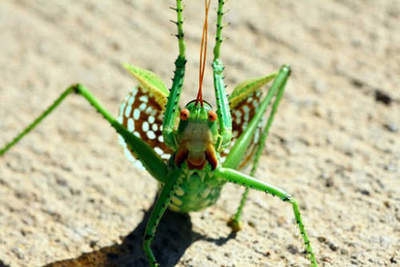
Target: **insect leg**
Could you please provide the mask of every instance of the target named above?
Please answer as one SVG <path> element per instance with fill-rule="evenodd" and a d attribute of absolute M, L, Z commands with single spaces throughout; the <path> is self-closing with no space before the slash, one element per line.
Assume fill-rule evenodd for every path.
<path fill-rule="evenodd" d="M 254 175 L 257 169 L 260 157 L 265 146 L 266 142 L 269 132 L 271 126 L 275 115 L 277 111 L 278 106 L 283 95 L 287 79 L 290 74 L 290 68 L 288 66 L 284 66 L 281 70 L 280 75 L 282 73 L 282 69 L 286 71 L 283 72 L 284 82 L 279 85 L 275 91 L 272 86 L 270 90 L 272 96 L 276 96 L 272 104 L 272 107 L 268 117 L 267 122 L 265 126 L 262 130 L 261 135 L 258 142 L 256 150 L 253 156 L 252 155 L 253 160 L 250 175 L 254 177 Z M 228 223 L 235 232 L 241 230 L 241 223 L 240 221 L 243 209 L 246 202 L 248 195 L 249 189 L 250 188 L 246 187 L 241 199 L 238 209 L 234 215 Z M 266 111 L 262 112 L 260 109 L 256 112 L 263 115 Z M 275 79 L 279 80 L 279 76 Z M 268 95 L 264 98 L 267 99 Z"/>
<path fill-rule="evenodd" d="M 171 199 L 174 188 L 177 184 L 177 179 L 180 177 L 178 169 L 177 171 L 173 172 L 167 177 L 166 182 L 163 186 L 156 202 L 148 220 L 145 231 L 143 243 L 143 248 L 147 258 L 151 266 L 159 266 L 152 251 L 151 246 L 152 241 L 155 235 L 156 229 L 160 221 L 162 216 L 168 207 Z"/>
<path fill-rule="evenodd" d="M 273 97 L 277 95 L 276 99 L 280 99 L 287 80 L 290 75 L 290 67 L 286 65 L 282 66 L 273 83 L 267 94 L 260 104 L 256 113 L 247 126 L 246 129 L 235 142 L 229 153 L 223 165 L 225 167 L 235 169 L 238 167 L 242 160 L 242 157 L 246 152 L 259 125 Z M 277 107 L 278 101 L 273 109 L 269 118 L 267 124 L 266 128 L 264 129 L 265 139 L 272 123 L 274 116 Z M 269 76 L 260 78 L 261 82 L 264 79 L 269 79 Z M 256 84 L 259 80 L 255 80 Z M 261 153 L 262 148 L 260 148 Z"/>
<path fill-rule="evenodd" d="M 311 266 L 317 266 L 317 262 L 310 243 L 309 238 L 305 229 L 297 201 L 291 196 L 283 190 L 256 179 L 250 176 L 241 173 L 235 170 L 227 168 L 217 168 L 215 171 L 215 175 L 218 177 L 223 178 L 230 182 L 238 184 L 257 190 L 262 191 L 277 197 L 286 202 L 289 202 L 292 206 L 294 215 L 305 245 L 306 251 L 309 256 L 311 262 Z"/>
<path fill-rule="evenodd" d="M 163 135 L 165 144 L 172 149 L 176 151 L 175 129 L 175 125 L 176 119 L 178 115 L 179 101 L 184 79 L 185 71 L 186 60 L 185 55 L 185 47 L 183 27 L 183 9 L 181 0 L 177 0 L 176 3 L 177 20 L 176 23 L 178 32 L 177 37 L 178 38 L 179 54 L 175 62 L 175 69 L 174 76 L 172 82 L 172 86 L 168 97 L 163 124 Z"/>
<path fill-rule="evenodd" d="M 0 156 L 2 155 L 12 147 L 27 134 L 32 130 L 59 105 L 66 97 L 72 93 L 76 93 L 84 97 L 111 125 L 125 140 L 128 145 L 137 155 L 140 160 L 151 175 L 163 183 L 167 174 L 167 166 L 153 150 L 149 145 L 131 133 L 112 116 L 89 91 L 83 85 L 77 84 L 78 85 L 73 85 L 68 88 L 38 117 L 20 133 L 10 142 L 0 149 Z"/>
<path fill-rule="evenodd" d="M 23 138 L 23 137 L 31 131 L 46 117 L 70 94 L 74 92 L 74 90 L 72 86 L 68 88 L 54 101 L 52 105 L 48 107 L 45 111 L 30 124 L 25 128 L 16 136 L 13 139 L 13 140 L 8 143 L 3 147 L 0 150 L 0 157 L 4 154 Z"/>
<path fill-rule="evenodd" d="M 224 66 L 220 58 L 220 48 L 223 40 L 222 37 L 222 30 L 223 26 L 222 22 L 223 14 L 223 8 L 224 2 L 223 0 L 219 0 L 217 14 L 217 22 L 216 37 L 216 41 L 214 49 L 214 59 L 212 64 L 213 70 L 213 76 L 215 92 L 217 108 L 217 113 L 219 125 L 220 133 L 220 137 L 217 142 L 217 150 L 221 151 L 220 150 L 226 147 L 230 144 L 232 136 L 232 122 L 228 99 L 225 89 L 223 70 L 224 72 Z"/>

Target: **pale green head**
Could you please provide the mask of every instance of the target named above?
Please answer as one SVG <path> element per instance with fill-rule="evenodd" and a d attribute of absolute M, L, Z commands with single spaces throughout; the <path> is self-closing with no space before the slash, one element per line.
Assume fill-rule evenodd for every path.
<path fill-rule="evenodd" d="M 208 103 L 204 101 L 200 102 L 196 100 L 193 100 L 186 105 L 185 108 L 180 111 L 180 120 L 177 134 L 178 152 L 177 150 L 175 161 L 179 164 L 187 160 L 189 168 L 198 169 L 202 169 L 208 160 L 214 169 L 217 163 L 217 158 L 215 152 L 215 145 L 218 135 L 218 125 L 217 120 L 218 120 L 216 112 L 212 110 L 212 106 Z"/>

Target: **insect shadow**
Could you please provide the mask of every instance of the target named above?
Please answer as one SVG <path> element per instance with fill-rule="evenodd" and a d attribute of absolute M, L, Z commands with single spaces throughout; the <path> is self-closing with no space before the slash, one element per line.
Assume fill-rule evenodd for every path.
<path fill-rule="evenodd" d="M 1 259 L 0 261 L 0 267 L 9 267 L 9 265 L 6 265 Z"/>
<path fill-rule="evenodd" d="M 236 232 L 231 232 L 227 237 L 211 238 L 192 230 L 192 223 L 189 215 L 185 214 L 177 213 L 167 210 L 158 226 L 157 233 L 152 246 L 155 255 L 159 260 L 161 266 L 175 266 L 178 262 L 188 247 L 195 242 L 200 240 L 210 242 L 215 244 L 221 246 L 231 239 L 236 237 Z M 117 244 L 99 249 L 88 253 L 85 253 L 76 258 L 58 261 L 46 265 L 46 267 L 93 266 L 149 266 L 142 248 L 142 243 L 145 229 L 147 222 L 156 200 L 154 200 L 152 207 L 146 211 L 140 224 L 130 233 L 124 238 L 121 244 Z"/>

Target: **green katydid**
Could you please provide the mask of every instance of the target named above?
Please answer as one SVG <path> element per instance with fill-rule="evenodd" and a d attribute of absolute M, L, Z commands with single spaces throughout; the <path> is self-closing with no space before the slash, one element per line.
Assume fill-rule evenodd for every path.
<path fill-rule="evenodd" d="M 230 96 L 226 94 L 223 74 L 224 66 L 220 58 L 222 38 L 224 0 L 218 0 L 216 40 L 213 52 L 214 58 L 212 64 L 216 104 L 216 111 L 202 97 L 202 84 L 206 60 L 208 22 L 207 17 L 210 4 L 210 0 L 206 2 L 200 57 L 199 87 L 196 99 L 186 104 L 184 108 L 179 108 L 179 101 L 184 82 L 186 58 L 183 25 L 183 13 L 182 0 L 176 0 L 177 30 L 179 53 L 175 63 L 175 74 L 169 91 L 160 78 L 150 71 L 126 64 L 125 68 L 139 81 L 139 85 L 127 97 L 121 106 L 118 119 L 114 118 L 82 84 L 71 85 L 56 99 L 54 103 L 10 142 L 0 149 L 0 157 L 33 129 L 63 101 L 70 93 L 76 93 L 82 96 L 107 120 L 120 136 L 120 140 L 128 157 L 136 163 L 140 163 L 162 186 L 146 227 L 143 246 L 147 258 L 151 266 L 158 265 L 151 249 L 151 244 L 162 216 L 167 208 L 177 212 L 188 212 L 202 209 L 214 204 L 219 197 L 222 186 L 228 182 L 239 184 L 246 187 L 237 211 L 231 219 L 229 223 L 233 231 L 239 231 L 241 227 L 240 219 L 247 197 L 249 188 L 265 192 L 278 197 L 291 205 L 312 266 L 317 266 L 317 262 L 304 226 L 296 200 L 283 190 L 253 178 L 273 120 L 290 74 L 290 67 L 285 65 L 276 73 L 243 82 L 238 85 Z M 237 171 L 246 165 L 252 165 L 249 176 Z M 273 83 L 268 90 L 261 90 L 269 81 Z M 264 114 L 269 112 L 268 118 L 264 121 Z"/>

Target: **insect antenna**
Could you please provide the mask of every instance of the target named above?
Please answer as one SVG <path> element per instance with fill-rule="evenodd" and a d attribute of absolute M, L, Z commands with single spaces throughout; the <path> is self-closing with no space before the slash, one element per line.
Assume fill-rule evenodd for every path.
<path fill-rule="evenodd" d="M 208 35 L 208 13 L 210 5 L 211 0 L 205 0 L 205 17 L 203 25 L 201 44 L 200 51 L 200 57 L 199 78 L 199 86 L 197 95 L 196 100 L 196 104 L 200 103 L 202 107 L 203 105 L 202 86 L 203 84 L 205 68 L 206 60 L 207 45 Z"/>

